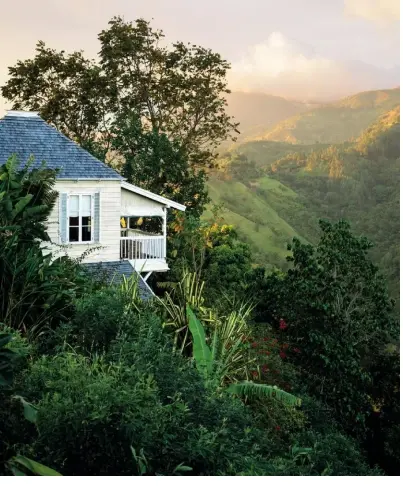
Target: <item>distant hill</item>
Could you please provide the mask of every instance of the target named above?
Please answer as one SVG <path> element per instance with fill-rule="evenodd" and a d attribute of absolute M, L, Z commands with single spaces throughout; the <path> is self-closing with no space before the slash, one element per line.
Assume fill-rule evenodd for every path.
<path fill-rule="evenodd" d="M 247 140 L 266 140 L 286 142 L 294 144 L 340 143 L 357 138 L 369 125 L 373 124 L 382 113 L 391 109 L 400 103 L 400 88 L 363 92 L 343 99 L 337 102 L 319 106 L 312 110 L 304 111 L 276 124 L 267 130 L 254 135 Z"/>
<path fill-rule="evenodd" d="M 318 220 L 323 217 L 334 221 L 344 218 L 350 222 L 355 233 L 367 236 L 375 245 L 371 256 L 386 275 L 392 293 L 397 298 L 399 294 L 399 249 L 400 107 L 396 106 L 382 114 L 354 140 L 348 143 L 328 145 L 295 145 L 282 142 L 258 141 L 241 144 L 235 150 L 226 152 L 221 159 L 221 170 L 211 175 L 209 183 L 210 195 L 214 203 L 221 203 L 227 222 L 236 226 L 242 239 L 249 243 L 253 249 L 256 263 L 270 267 L 277 266 L 285 270 L 286 245 L 294 235 L 314 243 L 319 235 Z M 371 95 L 374 105 L 383 102 Z M 354 97 L 355 103 L 363 103 L 363 99 Z"/>
<path fill-rule="evenodd" d="M 240 123 L 239 129 L 241 133 L 238 139 L 241 141 L 246 137 L 253 136 L 273 125 L 283 120 L 305 111 L 312 109 L 316 105 L 295 101 L 291 101 L 281 97 L 260 93 L 233 92 L 228 95 L 228 108 L 227 112 L 230 116 L 234 116 L 236 121 Z"/>

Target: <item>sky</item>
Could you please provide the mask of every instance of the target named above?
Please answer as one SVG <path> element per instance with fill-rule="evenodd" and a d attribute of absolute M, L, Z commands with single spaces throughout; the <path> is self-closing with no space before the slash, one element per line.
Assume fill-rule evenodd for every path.
<path fill-rule="evenodd" d="M 302 100 L 331 100 L 363 90 L 395 87 L 399 85 L 399 35 L 400 13 L 399 0 L 205 0 L 201 2 L 193 0 L 0 0 L 0 86 L 7 80 L 8 67 L 22 60 L 33 56 L 36 42 L 41 39 L 50 47 L 67 51 L 82 50 L 93 59 L 99 50 L 97 35 L 105 27 L 112 16 L 121 15 L 128 21 L 141 17 L 152 21 L 152 26 L 163 30 L 168 41 L 182 40 L 209 47 L 218 52 L 233 65 L 228 77 L 231 90 L 256 91 Z M 8 105 L 0 97 L 0 116 Z"/>

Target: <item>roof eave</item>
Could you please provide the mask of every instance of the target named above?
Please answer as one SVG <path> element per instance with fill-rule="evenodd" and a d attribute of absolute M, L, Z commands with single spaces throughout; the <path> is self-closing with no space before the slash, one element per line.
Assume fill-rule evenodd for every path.
<path fill-rule="evenodd" d="M 186 211 L 186 206 L 185 206 L 174 201 L 158 195 L 151 192 L 147 190 L 142 189 L 125 181 L 121 181 L 121 186 L 122 188 L 137 194 L 149 199 L 181 211 Z"/>

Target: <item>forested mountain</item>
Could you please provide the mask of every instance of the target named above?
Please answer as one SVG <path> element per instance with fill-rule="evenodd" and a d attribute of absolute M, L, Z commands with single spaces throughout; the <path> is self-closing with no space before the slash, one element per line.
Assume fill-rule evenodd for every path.
<path fill-rule="evenodd" d="M 356 138 L 385 111 L 390 110 L 400 102 L 400 88 L 388 90 L 381 90 L 359 93 L 336 102 L 318 107 L 293 116 L 256 135 L 254 138 L 258 140 L 267 140 L 303 144 L 330 143 L 339 143 Z"/>
<path fill-rule="evenodd" d="M 298 101 L 288 100 L 284 98 L 263 93 L 250 93 L 234 91 L 227 95 L 228 108 L 227 113 L 235 118 L 239 125 L 240 134 L 238 140 L 240 141 L 248 137 L 252 137 L 266 130 L 274 124 L 276 124 L 288 118 L 311 109 L 316 105 L 309 104 Z M 231 145 L 227 143 L 226 146 Z"/>
<path fill-rule="evenodd" d="M 373 257 L 385 273 L 394 296 L 398 296 L 399 280 L 399 194 L 400 110 L 398 106 L 386 112 L 351 144 L 307 146 L 296 146 L 268 141 L 257 141 L 240 145 L 237 152 L 226 153 L 221 160 L 222 170 L 210 178 L 210 194 L 214 202 L 223 202 L 227 220 L 237 225 L 242 236 L 252 245 L 258 263 L 268 262 L 272 265 L 280 266 L 286 253 L 286 244 L 293 234 L 300 236 L 311 242 L 315 242 L 319 235 L 318 218 L 327 218 L 334 221 L 343 218 L 350 221 L 355 232 L 365 235 L 374 242 Z"/>

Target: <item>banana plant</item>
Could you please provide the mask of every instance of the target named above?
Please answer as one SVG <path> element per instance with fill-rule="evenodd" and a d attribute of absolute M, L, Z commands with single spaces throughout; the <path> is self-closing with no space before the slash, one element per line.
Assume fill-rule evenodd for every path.
<path fill-rule="evenodd" d="M 62 476 L 60 473 L 44 465 L 24 456 L 18 455 L 10 459 L 7 464 L 8 469 L 12 472 L 14 476 L 26 476 L 30 475 L 43 476 Z"/>
<path fill-rule="evenodd" d="M 229 372 L 233 366 L 232 361 L 242 359 L 242 355 L 239 353 L 240 341 L 235 338 L 233 343 L 228 349 L 222 337 L 227 338 L 231 335 L 225 335 L 221 332 L 221 340 L 220 333 L 215 331 L 213 334 L 212 345 L 211 349 L 207 344 L 205 331 L 201 322 L 196 316 L 191 307 L 187 304 L 187 313 L 189 324 L 189 329 L 192 335 L 193 341 L 193 358 L 200 373 L 204 378 L 206 383 L 218 387 L 225 385 L 225 380 L 229 378 Z M 301 400 L 297 397 L 280 389 L 275 386 L 261 384 L 257 384 L 251 381 L 239 382 L 235 381 L 225 388 L 230 393 L 251 398 L 272 398 L 288 406 L 297 406 L 301 405 Z M 234 331 L 234 319 L 228 322 L 232 327 L 227 324 L 227 331 Z"/>

